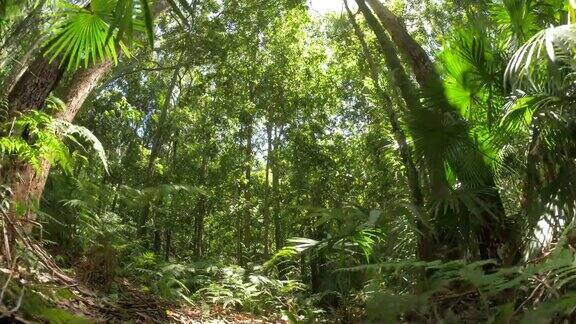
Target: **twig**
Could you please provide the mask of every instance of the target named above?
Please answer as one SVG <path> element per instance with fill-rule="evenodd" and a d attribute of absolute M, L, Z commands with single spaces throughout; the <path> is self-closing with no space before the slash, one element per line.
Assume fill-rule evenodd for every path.
<path fill-rule="evenodd" d="M 8 264 L 12 264 L 11 252 L 10 245 L 10 240 L 8 234 L 6 221 L 5 223 L 4 218 L 3 216 L 2 223 L 2 228 L 4 244 L 4 255 Z M 0 303 L 2 299 L 0 297 Z"/>
<path fill-rule="evenodd" d="M 25 288 L 24 286 L 21 290 L 21 292 L 16 305 L 10 312 L 10 314 L 12 314 L 16 312 L 21 306 L 24 294 L 25 294 Z"/>
<path fill-rule="evenodd" d="M 23 298 L 25 292 L 25 288 L 23 287 L 21 290 L 21 292 L 16 305 L 14 308 L 9 311 L 4 313 L 1 316 L 0 314 L 0 318 L 3 318 L 11 316 L 18 311 L 18 310 L 21 306 Z"/>
<path fill-rule="evenodd" d="M 549 289 L 556 298 L 560 298 L 560 296 L 556 289 L 552 287 L 547 283 L 546 284 L 545 279 L 541 279 L 535 276 L 534 279 L 545 286 L 545 287 Z M 546 276 L 547 276 L 551 273 L 549 272 Z"/>
<path fill-rule="evenodd" d="M 10 263 L 10 272 L 6 281 L 0 294 L 0 305 L 3 305 L 3 299 L 5 295 L 5 292 L 13 276 L 13 275 L 16 271 L 17 262 L 17 258 L 14 259 L 14 261 L 11 265 Z"/>
<path fill-rule="evenodd" d="M 511 317 L 513 317 L 520 312 L 523 307 L 533 298 L 534 298 L 536 294 L 543 285 L 543 283 L 539 283 L 532 292 L 527 299 L 526 299 L 516 308 Z"/>

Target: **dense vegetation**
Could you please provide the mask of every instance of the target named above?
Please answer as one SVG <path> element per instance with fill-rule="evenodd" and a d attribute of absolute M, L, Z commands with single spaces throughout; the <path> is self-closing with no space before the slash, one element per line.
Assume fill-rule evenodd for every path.
<path fill-rule="evenodd" d="M 190 322 L 204 320 L 318 322 L 573 322 L 576 317 L 576 5 L 573 0 L 424 0 L 343 0 L 335 13 L 317 14 L 302 0 L 0 0 L 0 148 L 1 278 L 0 311 L 4 319 L 58 323 L 96 321 Z"/>

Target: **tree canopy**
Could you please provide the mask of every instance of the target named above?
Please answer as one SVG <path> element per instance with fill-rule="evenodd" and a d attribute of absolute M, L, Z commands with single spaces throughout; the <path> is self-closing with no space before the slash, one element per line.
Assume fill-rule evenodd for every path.
<path fill-rule="evenodd" d="M 315 13 L 307 0 L 0 0 L 0 278 L 0 317 L 11 322 L 86 322 L 394 322 L 434 323 L 439 322 L 572 322 L 576 317 L 576 224 L 576 2 L 569 0 L 414 1 L 410 0 L 334 0 L 336 12 Z"/>

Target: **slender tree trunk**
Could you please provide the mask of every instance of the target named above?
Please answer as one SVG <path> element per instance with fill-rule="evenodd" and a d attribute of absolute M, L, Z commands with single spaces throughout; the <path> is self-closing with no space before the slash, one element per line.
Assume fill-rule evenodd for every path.
<path fill-rule="evenodd" d="M 179 63 L 175 69 L 171 78 L 163 105 L 160 114 L 157 127 L 156 126 L 155 134 L 152 139 L 152 146 L 147 168 L 149 175 L 153 170 L 153 166 L 156 160 L 160 153 L 164 138 L 166 134 L 164 133 L 166 132 L 164 128 L 168 114 L 168 110 L 169 110 L 172 104 L 172 99 L 177 83 L 179 75 L 180 69 Z"/>
<path fill-rule="evenodd" d="M 198 198 L 197 205 L 195 209 L 196 212 L 194 220 L 194 256 L 198 259 L 202 258 L 204 251 L 203 247 L 204 235 L 204 220 L 207 213 L 208 207 L 208 198 L 203 195 Z M 206 185 L 207 174 L 208 170 L 209 159 L 206 153 L 202 159 L 201 173 L 199 179 L 199 185 Z"/>
<path fill-rule="evenodd" d="M 165 136 L 165 132 L 164 125 L 166 121 L 169 110 L 172 104 L 172 98 L 177 82 L 180 70 L 179 64 L 178 66 L 174 71 L 168 86 L 168 90 L 160 112 L 160 117 L 151 141 L 151 152 L 148 160 L 146 173 L 148 176 L 144 184 L 152 185 L 156 174 L 154 166 L 157 158 L 160 154 Z M 146 224 L 150 215 L 151 209 L 148 203 L 142 211 L 140 224 L 143 227 L 139 229 L 141 237 L 144 237 L 146 232 Z M 160 229 L 156 227 L 155 232 L 154 240 L 156 243 L 156 237 L 160 238 L 160 234 L 156 234 Z"/>
<path fill-rule="evenodd" d="M 404 165 L 407 170 L 407 180 L 410 190 L 413 203 L 419 207 L 423 207 L 424 200 L 419 180 L 419 175 L 412 157 L 412 151 L 407 141 L 406 136 L 400 126 L 399 118 L 393 108 L 393 104 L 389 95 L 380 87 L 378 67 L 365 40 L 364 34 L 358 25 L 353 15 L 348 6 L 347 1 L 345 1 L 345 6 L 350 20 L 354 28 L 363 50 L 364 56 L 368 64 L 369 72 L 377 93 L 383 106 L 394 135 L 395 139 L 400 150 L 400 154 Z"/>
<path fill-rule="evenodd" d="M 253 135 L 254 119 L 252 115 L 246 116 L 245 134 L 246 138 L 245 157 L 245 168 L 244 172 L 245 182 L 243 190 L 244 194 L 244 201 L 245 203 L 242 222 L 243 242 L 245 252 L 250 252 L 252 246 L 251 227 L 252 196 L 251 187 L 252 159 L 253 161 L 253 141 L 252 139 Z M 246 253 L 244 253 L 244 257 L 241 264 L 246 265 Z"/>
<path fill-rule="evenodd" d="M 280 216 L 280 194 L 279 190 L 280 170 L 278 163 L 279 161 L 278 151 L 280 146 L 280 135 L 281 131 L 276 128 L 274 133 L 273 153 L 271 157 L 271 168 L 272 180 L 271 197 L 273 201 L 272 211 L 273 215 L 274 227 L 274 235 L 275 247 L 277 251 L 283 248 L 284 244 L 284 237 L 283 224 L 282 220 Z"/>
<path fill-rule="evenodd" d="M 149 240 L 145 238 L 147 237 L 146 223 L 148 219 L 150 212 L 150 204 L 145 204 L 143 211 L 142 211 L 137 219 L 137 232 L 138 236 L 142 241 L 143 246 L 147 249 L 149 248 Z"/>
<path fill-rule="evenodd" d="M 161 233 L 162 233 L 161 229 L 157 228 L 154 230 L 153 241 L 153 248 L 154 252 L 158 255 L 160 254 L 162 242 Z"/>
<path fill-rule="evenodd" d="M 236 262 L 241 265 L 244 259 L 243 233 L 243 224 L 244 212 L 242 208 L 244 207 L 242 204 L 243 184 L 239 184 L 235 189 L 236 191 L 236 195 L 238 203 L 238 211 L 235 215 L 235 221 L 236 251 Z M 244 134 L 244 128 L 242 125 L 240 132 Z"/>
<path fill-rule="evenodd" d="M 165 255 L 164 257 L 166 262 L 169 262 L 170 258 L 171 250 L 172 239 L 171 241 L 172 235 L 172 231 L 170 228 L 166 228 L 164 233 L 165 237 Z"/>
<path fill-rule="evenodd" d="M 311 289 L 313 293 L 320 293 L 323 289 L 323 284 L 326 280 L 327 273 L 326 264 L 327 260 L 323 251 L 318 251 L 318 252 L 310 255 L 310 269 Z M 327 229 L 326 222 L 318 226 L 314 224 L 317 222 L 312 222 L 310 225 L 312 232 L 312 237 L 316 240 L 321 241 L 326 237 Z M 321 188 L 319 184 L 314 184 L 310 196 L 310 205 L 316 208 L 322 208 L 322 203 L 320 193 Z"/>
<path fill-rule="evenodd" d="M 164 233 L 165 249 L 165 262 L 169 262 L 172 249 L 172 225 L 165 229 Z M 172 170 L 176 170 L 177 166 L 177 159 L 179 131 L 180 130 L 176 129 L 173 135 L 172 150 L 172 159 L 171 166 Z M 170 200 L 173 207 L 174 202 L 174 199 Z M 171 174 L 175 175 L 175 171 Z"/>
<path fill-rule="evenodd" d="M 206 206 L 205 197 L 200 197 L 197 205 L 196 212 L 197 212 L 194 218 L 194 251 L 193 251 L 195 258 L 200 259 L 202 258 L 204 253 L 203 249 L 204 233 L 204 219 L 206 212 Z"/>
<path fill-rule="evenodd" d="M 267 141 L 267 153 L 265 171 L 265 190 L 264 195 L 263 218 L 263 238 L 264 256 L 266 259 L 269 255 L 269 239 L 270 217 L 270 169 L 272 150 L 272 128 L 271 113 L 269 113 L 266 127 Z"/>
<path fill-rule="evenodd" d="M 422 105 L 419 100 L 419 96 L 417 91 L 405 70 L 396 52 L 396 49 L 385 31 L 374 16 L 363 0 L 355 0 L 359 7 L 369 26 L 373 31 L 377 38 L 380 51 L 384 57 L 387 68 L 390 74 L 393 82 L 390 86 L 397 86 L 402 97 L 406 104 L 407 110 L 417 110 L 422 109 Z"/>
<path fill-rule="evenodd" d="M 421 102 L 420 104 L 418 93 L 403 66 L 397 54 L 395 47 L 385 31 L 363 0 L 356 0 L 360 10 L 377 38 L 380 51 L 384 57 L 388 72 L 387 79 L 391 87 L 397 87 L 398 91 L 406 105 L 408 113 L 418 111 L 423 109 Z M 418 242 L 417 250 L 418 256 L 428 261 L 444 257 L 438 254 L 440 246 L 439 239 L 434 237 L 435 234 L 432 226 L 424 221 L 420 220 L 417 224 L 422 233 Z M 428 161 L 427 168 L 428 168 L 430 187 L 428 191 L 431 194 L 432 200 L 440 199 L 448 194 L 449 190 L 446 179 L 438 171 L 434 169 L 434 162 Z M 423 195 L 422 191 L 418 192 L 414 191 L 415 185 L 418 181 L 417 174 L 417 170 L 412 170 L 412 179 L 409 179 L 413 191 L 412 198 L 414 202 L 423 202 L 423 198 L 418 197 Z M 409 150 L 402 153 L 407 159 L 410 155 Z M 421 209 L 422 218 L 426 218 L 425 211 Z M 400 136 L 397 140 L 402 140 L 401 134 L 395 134 L 395 137 Z M 415 145 L 421 152 L 422 150 L 416 141 Z M 448 244 L 447 241 L 443 244 Z"/>
<path fill-rule="evenodd" d="M 394 137 L 399 148 L 401 158 L 406 170 L 406 177 L 411 196 L 412 203 L 424 217 L 424 198 L 419 179 L 419 173 L 413 160 L 412 155 L 412 150 L 407 141 L 405 133 L 401 128 L 399 118 L 394 110 L 392 101 L 389 95 L 380 87 L 378 67 L 365 40 L 364 34 L 356 21 L 354 16 L 351 11 L 346 0 L 344 2 L 349 19 L 352 24 L 361 45 L 364 56 L 368 64 L 370 75 L 376 90 L 389 121 Z M 424 222 L 429 223 L 429 220 L 421 220 L 417 222 L 419 231 L 418 250 L 418 256 L 420 260 L 430 261 L 434 259 L 436 254 L 433 234 L 428 224 L 424 224 Z"/>
<path fill-rule="evenodd" d="M 409 61 L 417 81 L 421 86 L 428 83 L 440 81 L 439 75 L 435 72 L 433 62 L 421 46 L 413 39 L 404 26 L 396 16 L 378 0 L 366 0 L 377 16 L 384 27 L 390 34 L 394 42 Z"/>

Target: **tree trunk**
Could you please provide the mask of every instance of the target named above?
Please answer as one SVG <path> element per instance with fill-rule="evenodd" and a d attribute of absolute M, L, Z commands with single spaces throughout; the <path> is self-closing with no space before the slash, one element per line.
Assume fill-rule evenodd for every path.
<path fill-rule="evenodd" d="M 480 215 L 473 215 L 469 217 L 476 217 L 480 216 L 483 222 L 476 234 L 478 242 L 480 258 L 485 259 L 493 258 L 509 265 L 518 261 L 520 243 L 514 237 L 514 225 L 506 219 L 506 215 L 500 195 L 496 186 L 493 172 L 485 162 L 475 142 L 470 138 L 469 143 L 474 149 L 470 150 L 469 158 L 475 165 L 479 167 L 482 178 L 480 187 L 472 179 L 467 179 L 466 170 L 458 171 L 458 164 L 453 168 L 457 176 L 464 186 L 469 186 L 483 191 L 478 197 L 482 204 Z M 378 0 L 366 0 L 370 5 L 380 20 L 382 24 L 390 34 L 396 45 L 408 60 L 423 93 L 434 99 L 434 107 L 438 113 L 449 114 L 454 121 L 465 123 L 457 110 L 450 105 L 444 93 L 444 86 L 439 74 L 435 71 L 432 61 L 424 50 L 410 35 L 395 15 L 391 12 Z M 498 250 L 504 247 L 506 251 L 502 258 Z M 462 130 L 464 137 L 469 137 L 467 128 Z M 361 3 L 365 6 L 364 0 L 356 0 Z"/>
<path fill-rule="evenodd" d="M 349 19 L 352 24 L 363 51 L 364 57 L 368 65 L 370 76 L 373 82 L 378 96 L 388 118 L 394 137 L 399 148 L 401 159 L 406 169 L 406 179 L 411 195 L 411 199 L 413 204 L 424 217 L 424 198 L 419 179 L 419 173 L 414 162 L 412 155 L 412 150 L 407 141 L 405 133 L 400 126 L 400 122 L 394 109 L 392 101 L 390 97 L 380 85 L 378 66 L 375 61 L 365 40 L 364 34 L 356 21 L 354 16 L 351 11 L 346 0 L 344 2 Z M 433 234 L 427 220 L 421 220 L 417 222 L 419 233 L 417 255 L 420 260 L 430 261 L 434 260 L 436 254 Z"/>
<path fill-rule="evenodd" d="M 309 257 L 310 269 L 311 289 L 312 293 L 318 293 L 322 292 L 324 283 L 329 275 L 326 266 L 327 260 L 323 250 L 320 250 L 315 253 L 311 253 Z M 327 224 L 323 223 L 320 225 L 315 225 L 317 221 L 313 221 L 310 225 L 313 239 L 321 241 L 327 236 Z M 321 186 L 317 183 L 313 185 L 312 191 L 310 194 L 310 198 L 309 205 L 315 208 L 323 208 L 320 194 Z"/>
<path fill-rule="evenodd" d="M 157 228 L 154 230 L 153 239 L 153 251 L 157 254 L 155 255 L 159 255 L 161 251 L 162 240 L 161 235 L 162 232 L 161 229 Z"/>
<path fill-rule="evenodd" d="M 201 197 L 198 202 L 196 210 L 196 214 L 194 218 L 194 250 L 193 252 L 196 259 L 202 259 L 204 251 L 203 247 L 204 225 L 204 218 L 206 207 L 205 201 L 205 197 Z"/>
<path fill-rule="evenodd" d="M 171 246 L 172 240 L 171 242 L 172 234 L 172 230 L 170 229 L 165 229 L 164 236 L 165 234 L 165 255 L 164 257 L 166 262 L 169 262 L 171 251 Z"/>
<path fill-rule="evenodd" d="M 202 195 L 198 198 L 197 205 L 195 211 L 196 213 L 194 219 L 194 256 L 198 259 L 202 258 L 204 251 L 203 247 L 204 235 L 204 220 L 208 210 L 208 197 Z M 202 160 L 201 173 L 198 180 L 199 185 L 206 185 L 207 174 L 208 170 L 209 159 L 207 154 L 204 154 Z"/>
<path fill-rule="evenodd" d="M 144 182 L 145 185 L 150 185 L 154 184 L 155 172 L 154 164 L 161 151 L 165 135 L 164 124 L 166 121 L 169 109 L 171 105 L 171 101 L 177 82 L 180 69 L 179 64 L 174 71 L 171 78 L 163 105 L 160 112 L 160 116 L 154 133 L 151 140 L 152 143 L 151 152 L 148 160 L 146 173 L 148 176 Z M 144 237 L 146 232 L 146 224 L 150 216 L 151 209 L 148 203 L 144 208 L 141 215 L 140 224 L 141 228 L 139 229 L 141 237 Z M 161 229 L 156 228 L 156 232 Z M 154 241 L 156 241 L 156 233 L 155 235 Z"/>
<path fill-rule="evenodd" d="M 31 165 L 17 162 L 10 165 L 5 172 L 10 176 L 7 183 L 10 183 L 13 193 L 12 199 L 27 206 L 37 206 L 43 191 L 51 165 L 48 161 L 43 159 L 40 170 L 36 171 Z M 108 61 L 100 65 L 76 71 L 71 80 L 70 85 L 66 90 L 62 98 L 66 106 L 66 109 L 57 113 L 54 118 L 63 120 L 68 122 L 72 122 L 77 114 L 83 103 L 93 88 L 97 85 L 100 80 L 112 67 L 112 63 Z M 34 106 L 26 105 L 21 107 L 28 107 L 34 110 Z M 26 73 L 18 83 L 24 79 Z M 27 217 L 32 217 L 28 212 Z M 15 93 L 12 97 L 16 97 Z M 36 100 L 40 100 L 38 96 Z"/>
<path fill-rule="evenodd" d="M 439 75 L 435 72 L 433 63 L 422 47 L 412 38 L 398 18 L 378 0 L 366 0 L 377 16 L 384 27 L 390 34 L 395 44 L 406 57 L 410 63 L 417 81 L 421 86 L 430 82 L 436 82 L 440 81 Z"/>
<path fill-rule="evenodd" d="M 14 62 L 11 69 L 9 75 L 5 79 L 2 84 L 1 90 L 1 94 L 6 97 L 8 96 L 20 78 L 24 73 L 34 57 L 34 55 L 40 45 L 44 39 L 42 37 L 38 37 L 30 46 L 28 49 L 20 59 L 20 60 Z"/>
<path fill-rule="evenodd" d="M 26 113 L 34 109 L 41 109 L 47 97 L 56 86 L 64 74 L 64 69 L 60 67 L 60 60 L 57 59 L 50 64 L 49 58 L 39 55 L 32 63 L 16 83 L 8 95 L 8 100 L 10 107 L 8 115 L 6 119 L 1 122 L 5 122 L 13 118 Z"/>
<path fill-rule="evenodd" d="M 422 109 L 418 94 L 413 84 L 405 70 L 396 52 L 396 49 L 382 27 L 378 22 L 363 0 L 356 0 L 357 3 L 369 26 L 373 31 L 377 38 L 380 52 L 381 52 L 385 59 L 386 65 L 391 76 L 392 81 L 391 86 L 397 86 L 408 109 L 409 110 L 415 110 Z"/>
<path fill-rule="evenodd" d="M 152 139 L 152 146 L 147 168 L 149 174 L 153 174 L 153 168 L 156 158 L 159 156 L 161 148 L 163 144 L 163 140 L 165 136 L 165 131 L 164 127 L 171 104 L 171 100 L 177 83 L 180 70 L 180 62 L 175 69 L 171 78 L 164 102 L 161 110 L 160 115 L 156 129 L 155 133 Z"/>
<path fill-rule="evenodd" d="M 378 96 L 381 102 L 387 116 L 394 136 L 400 151 L 401 158 L 406 169 L 408 186 L 410 190 L 413 204 L 419 207 L 423 207 L 424 200 L 419 180 L 419 175 L 412 157 L 412 150 L 407 141 L 406 136 L 400 126 L 400 122 L 394 109 L 392 101 L 389 95 L 380 87 L 378 67 L 365 40 L 364 34 L 356 22 L 354 17 L 348 6 L 347 1 L 345 1 L 345 6 L 349 17 L 363 50 L 363 53 L 368 65 L 370 76 L 373 82 Z"/>
<path fill-rule="evenodd" d="M 271 168 L 272 180 L 271 197 L 273 201 L 272 211 L 273 215 L 274 227 L 274 235 L 275 247 L 277 251 L 281 249 L 284 245 L 284 236 L 283 229 L 282 220 L 280 216 L 280 194 L 279 190 L 280 170 L 278 163 L 279 159 L 278 154 L 278 150 L 280 146 L 280 131 L 276 128 L 275 130 L 273 148 L 273 153 L 271 157 Z"/>
<path fill-rule="evenodd" d="M 10 104 L 10 110 L 6 116 L 0 116 L 0 122 L 6 122 L 18 116 L 26 113 L 34 109 L 41 109 L 50 93 L 56 88 L 65 72 L 64 64 L 60 65 L 61 61 L 57 59 L 50 63 L 48 58 L 39 53 L 36 58 L 27 68 L 11 89 L 7 97 Z M 51 165 L 46 161 L 42 161 L 41 169 L 37 172 L 29 165 L 18 162 L 14 163 L 4 170 L 4 182 L 10 184 L 13 191 L 13 200 L 26 205 L 37 204 L 42 194 L 49 171 Z M 72 77 L 69 87 L 62 98 L 66 106 L 65 110 L 58 113 L 55 117 L 72 122 L 87 97 L 101 79 L 112 68 L 112 61 L 106 60 L 100 64 L 76 71 Z M 166 1 L 157 1 L 152 10 L 155 16 L 166 8 Z M 37 8 L 41 8 L 46 0 L 42 0 Z"/>
<path fill-rule="evenodd" d="M 268 120 L 266 125 L 267 143 L 267 153 L 265 171 L 265 190 L 264 195 L 263 218 L 263 235 L 262 233 L 263 241 L 263 250 L 264 258 L 267 258 L 269 255 L 269 239 L 270 217 L 270 169 L 272 149 L 272 129 L 271 112 L 268 115 Z"/>
<path fill-rule="evenodd" d="M 253 154 L 253 143 L 252 136 L 253 138 L 254 117 L 250 114 L 246 116 L 245 133 L 246 144 L 245 151 L 245 168 L 244 172 L 245 182 L 243 190 L 245 207 L 244 207 L 242 224 L 243 244 L 245 252 L 250 252 L 252 246 L 251 227 L 252 195 L 251 188 L 251 177 Z M 246 253 L 244 253 L 244 257 L 241 263 L 242 265 L 246 265 Z"/>

